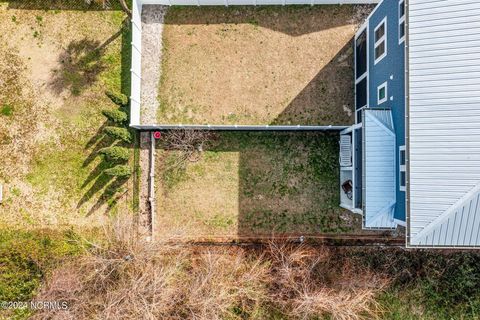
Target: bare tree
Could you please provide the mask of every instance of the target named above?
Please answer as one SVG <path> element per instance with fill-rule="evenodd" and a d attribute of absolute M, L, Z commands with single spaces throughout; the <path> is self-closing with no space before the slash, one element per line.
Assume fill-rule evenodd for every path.
<path fill-rule="evenodd" d="M 124 12 L 131 18 L 132 16 L 131 10 L 128 7 L 125 1 L 126 0 L 119 0 L 121 6 Z"/>
<path fill-rule="evenodd" d="M 199 160 L 203 151 L 207 144 L 212 142 L 215 138 L 213 131 L 197 130 L 171 130 L 164 135 L 162 141 L 162 147 L 167 150 L 171 151 L 175 151 L 175 156 L 169 164 L 167 169 L 175 169 L 182 168 L 189 162 L 195 162 Z"/>
<path fill-rule="evenodd" d="M 85 0 L 85 2 L 89 5 L 91 5 L 93 3 L 98 3 L 102 5 L 104 9 L 105 8 L 109 8 L 111 7 L 110 0 Z M 131 18 L 132 16 L 131 10 L 129 8 L 125 1 L 126 0 L 118 0 L 121 6 L 123 11 Z"/>

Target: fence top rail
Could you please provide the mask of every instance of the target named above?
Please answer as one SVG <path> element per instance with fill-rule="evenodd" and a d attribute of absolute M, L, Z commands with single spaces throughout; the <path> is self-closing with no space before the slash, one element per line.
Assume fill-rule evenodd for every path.
<path fill-rule="evenodd" d="M 157 125 L 133 125 L 132 127 L 142 131 L 157 130 L 183 130 L 187 129 L 194 130 L 202 130 L 225 131 L 342 131 L 350 126 L 330 125 L 326 126 L 306 125 L 181 125 L 159 124 Z"/>

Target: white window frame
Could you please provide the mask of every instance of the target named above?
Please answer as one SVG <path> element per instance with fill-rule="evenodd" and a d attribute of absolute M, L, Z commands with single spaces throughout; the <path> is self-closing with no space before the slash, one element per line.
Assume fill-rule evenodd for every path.
<path fill-rule="evenodd" d="M 374 65 L 375 65 L 383 59 L 387 54 L 387 17 L 386 17 L 375 27 L 373 35 L 375 43 L 373 52 L 375 60 L 374 61 Z M 376 58 L 375 57 L 376 53 L 376 49 L 383 41 L 384 43 L 384 49 L 385 47 L 384 53 L 380 56 Z M 382 26 L 383 23 L 384 25 L 384 34 L 381 38 L 377 40 L 375 39 L 376 35 L 376 31 Z"/>
<path fill-rule="evenodd" d="M 406 150 L 405 145 L 403 145 L 399 147 L 399 190 L 402 191 L 406 191 Z M 402 171 L 405 175 L 405 184 L 403 187 L 401 184 L 401 175 Z M 402 161 L 401 163 L 402 157 L 402 151 L 404 154 L 405 163 L 402 165 Z"/>
<path fill-rule="evenodd" d="M 405 0 L 400 0 L 399 3 L 398 7 L 399 23 L 398 28 L 399 28 L 398 32 L 399 40 L 399 44 L 403 43 L 405 41 L 406 33 L 406 5 Z M 400 16 L 400 10 L 402 3 L 404 6 L 404 12 L 403 16 Z M 403 37 L 400 37 L 400 36 L 402 29 L 402 23 L 404 23 L 404 33 Z"/>
<path fill-rule="evenodd" d="M 388 82 L 385 82 L 383 83 L 377 87 L 377 104 L 379 105 L 387 101 L 388 99 Z M 385 88 L 385 96 L 384 98 L 380 100 L 380 90 L 383 88 Z"/>

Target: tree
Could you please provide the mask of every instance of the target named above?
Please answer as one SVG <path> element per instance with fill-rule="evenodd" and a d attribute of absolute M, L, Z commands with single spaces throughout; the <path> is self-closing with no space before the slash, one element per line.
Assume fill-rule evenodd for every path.
<path fill-rule="evenodd" d="M 128 7 L 125 1 L 126 0 L 119 0 L 121 6 L 123 11 L 130 17 L 128 18 L 132 18 L 132 14 L 130 9 Z"/>
<path fill-rule="evenodd" d="M 115 91 L 109 90 L 108 89 L 105 93 L 111 100 L 114 103 L 122 107 L 124 107 L 128 105 L 129 100 L 127 96 L 121 93 Z"/>
<path fill-rule="evenodd" d="M 106 118 L 112 122 L 119 124 L 123 124 L 126 123 L 128 119 L 128 115 L 124 112 L 120 110 L 103 110 L 102 113 Z"/>
<path fill-rule="evenodd" d="M 132 139 L 131 135 L 128 129 L 119 127 L 107 126 L 104 130 L 105 134 L 115 139 L 121 140 L 125 142 L 130 143 Z"/>
<path fill-rule="evenodd" d="M 89 5 L 93 3 L 94 2 L 102 4 L 104 8 L 108 8 L 110 5 L 110 0 L 85 0 L 85 2 Z M 126 0 L 118 0 L 122 8 L 122 9 L 131 19 L 132 15 L 131 11 L 125 1 Z"/>
<path fill-rule="evenodd" d="M 113 146 L 111 147 L 104 148 L 100 150 L 99 150 L 98 154 L 102 156 L 105 160 L 106 161 L 110 163 L 115 163 L 124 162 L 128 161 L 130 155 L 129 154 L 129 150 L 126 148 L 117 146 Z"/>
<path fill-rule="evenodd" d="M 182 130 L 172 130 L 163 135 L 163 139 L 160 141 L 165 149 L 173 151 L 175 156 L 171 159 L 167 169 L 172 169 L 174 170 L 184 168 L 188 162 L 195 162 L 199 160 L 206 145 L 215 140 L 216 136 L 212 131 L 184 129 Z"/>
<path fill-rule="evenodd" d="M 125 178 L 130 176 L 132 172 L 129 166 L 127 165 L 117 165 L 117 166 L 107 169 L 103 172 L 107 175 L 112 177 Z"/>

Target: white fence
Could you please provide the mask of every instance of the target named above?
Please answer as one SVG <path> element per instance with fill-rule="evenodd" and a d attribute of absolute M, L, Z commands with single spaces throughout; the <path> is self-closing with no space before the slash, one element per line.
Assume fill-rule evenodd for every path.
<path fill-rule="evenodd" d="M 381 0 L 132 0 L 132 55 L 131 78 L 131 100 L 130 125 L 139 129 L 155 127 L 161 127 L 150 124 L 142 127 L 141 120 L 141 70 L 142 48 L 142 24 L 141 20 L 142 8 L 144 4 L 171 5 L 205 6 L 210 5 L 222 5 L 226 6 L 233 5 L 282 5 L 307 4 L 311 5 L 322 4 L 376 4 Z"/>

